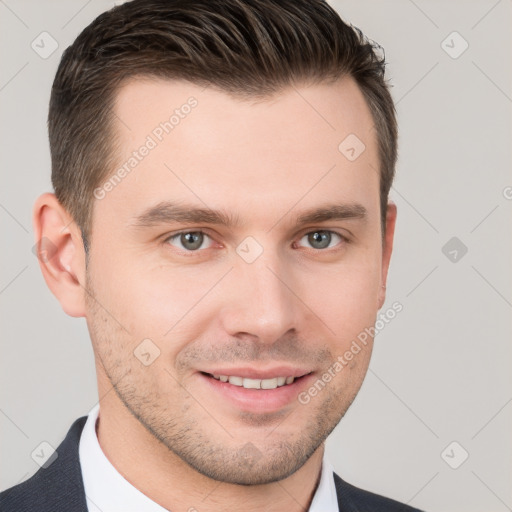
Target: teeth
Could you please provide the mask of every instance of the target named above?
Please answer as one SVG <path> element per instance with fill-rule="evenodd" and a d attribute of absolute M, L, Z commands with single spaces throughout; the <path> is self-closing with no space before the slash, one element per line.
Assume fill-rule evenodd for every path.
<path fill-rule="evenodd" d="M 230 384 L 238 386 L 243 386 L 243 378 L 235 376 L 230 376 L 229 379 L 228 378 Z"/>
<path fill-rule="evenodd" d="M 272 378 L 270 379 L 265 379 L 261 380 L 261 389 L 273 389 L 277 388 L 277 378 Z"/>
<path fill-rule="evenodd" d="M 248 389 L 273 389 L 294 383 L 295 377 L 278 377 L 266 379 L 257 379 L 243 378 L 238 376 L 214 375 L 213 376 L 216 380 L 220 380 L 222 382 L 229 382 L 230 384 Z"/>
<path fill-rule="evenodd" d="M 262 380 L 258 379 L 254 379 L 244 378 L 243 381 L 243 387 L 247 389 L 261 389 L 261 386 Z"/>

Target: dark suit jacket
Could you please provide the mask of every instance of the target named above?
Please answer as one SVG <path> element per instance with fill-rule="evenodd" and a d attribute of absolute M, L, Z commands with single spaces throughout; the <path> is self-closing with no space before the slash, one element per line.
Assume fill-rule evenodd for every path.
<path fill-rule="evenodd" d="M 87 508 L 79 458 L 79 444 L 80 436 L 87 418 L 84 416 L 76 420 L 71 427 L 66 437 L 57 449 L 58 456 L 48 467 L 39 469 L 32 477 L 25 481 L 0 493 L 0 511 L 5 512 L 87 512 Z M 419 512 L 418 510 L 390 499 L 365 491 L 353 486 L 342 480 L 339 476 L 334 476 L 340 512 Z"/>

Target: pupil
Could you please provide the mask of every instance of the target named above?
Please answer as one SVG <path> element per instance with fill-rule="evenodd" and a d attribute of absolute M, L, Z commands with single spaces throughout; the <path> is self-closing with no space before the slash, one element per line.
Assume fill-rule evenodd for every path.
<path fill-rule="evenodd" d="M 309 243 L 316 248 L 324 248 L 329 246 L 331 237 L 330 233 L 323 231 L 319 232 L 315 232 L 309 235 Z"/>
<path fill-rule="evenodd" d="M 192 232 L 190 233 L 186 233 L 182 234 L 181 238 L 182 244 L 186 247 L 188 244 L 188 248 L 193 250 L 197 249 L 202 245 L 203 237 L 202 233 L 196 232 Z"/>

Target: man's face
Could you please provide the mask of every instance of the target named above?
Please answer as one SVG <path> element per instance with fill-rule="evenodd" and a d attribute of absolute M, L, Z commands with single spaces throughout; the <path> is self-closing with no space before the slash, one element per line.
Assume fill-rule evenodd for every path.
<path fill-rule="evenodd" d="M 257 102 L 235 100 L 226 94 L 186 83 L 145 79 L 128 83 L 120 90 L 115 108 L 118 146 L 116 170 L 130 162 L 110 185 L 99 190 L 94 204 L 87 284 L 87 319 L 97 360 L 99 379 L 114 385 L 120 406 L 127 408 L 153 436 L 201 473 L 221 481 L 244 484 L 263 483 L 282 479 L 300 468 L 335 427 L 357 394 L 367 369 L 371 352 L 371 341 L 309 401 L 298 399 L 343 355 L 357 335 L 376 321 L 387 265 L 381 238 L 377 143 L 372 118 L 360 91 L 350 78 L 333 84 L 285 89 L 272 98 Z M 351 149 L 339 144 L 354 133 L 366 147 L 354 161 Z M 311 215 L 314 211 L 334 208 L 338 214 L 330 218 Z M 194 209 L 204 210 L 201 218 L 191 215 Z M 161 125 L 175 114 L 166 131 Z M 256 385 L 270 389 L 245 389 Z"/>

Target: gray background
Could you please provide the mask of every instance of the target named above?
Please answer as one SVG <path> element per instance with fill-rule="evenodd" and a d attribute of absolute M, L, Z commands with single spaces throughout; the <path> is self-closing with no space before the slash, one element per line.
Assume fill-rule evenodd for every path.
<path fill-rule="evenodd" d="M 384 46 L 400 123 L 400 152 L 397 177 L 391 196 L 398 206 L 399 215 L 385 310 L 396 300 L 403 304 L 403 311 L 378 335 L 369 373 L 357 400 L 327 442 L 334 469 L 352 483 L 432 511 L 511 511 L 512 441 L 511 254 L 512 195 L 511 154 L 511 61 L 511 0 L 449 1 L 404 0 L 386 1 L 334 1 L 340 15 Z M 0 406 L 1 448 L 0 489 L 4 489 L 27 478 L 39 468 L 30 455 L 44 440 L 57 447 L 75 418 L 86 414 L 98 402 L 93 355 L 84 320 L 67 317 L 46 287 L 32 249 L 31 207 L 36 196 L 51 189 L 46 119 L 51 84 L 62 52 L 94 17 L 114 4 L 105 0 L 55 0 L 51 2 L 0 0 L 1 101 L 0 164 L 2 171 L 0 214 L 3 245 L 0 273 L 1 359 Z M 53 54 L 44 59 L 30 46 L 46 30 L 59 45 Z M 460 56 L 465 40 L 470 46 Z M 457 239 L 443 251 L 452 236 Z M 47 38 L 44 51 L 52 49 Z M 470 456 L 461 464 L 465 451 Z"/>

